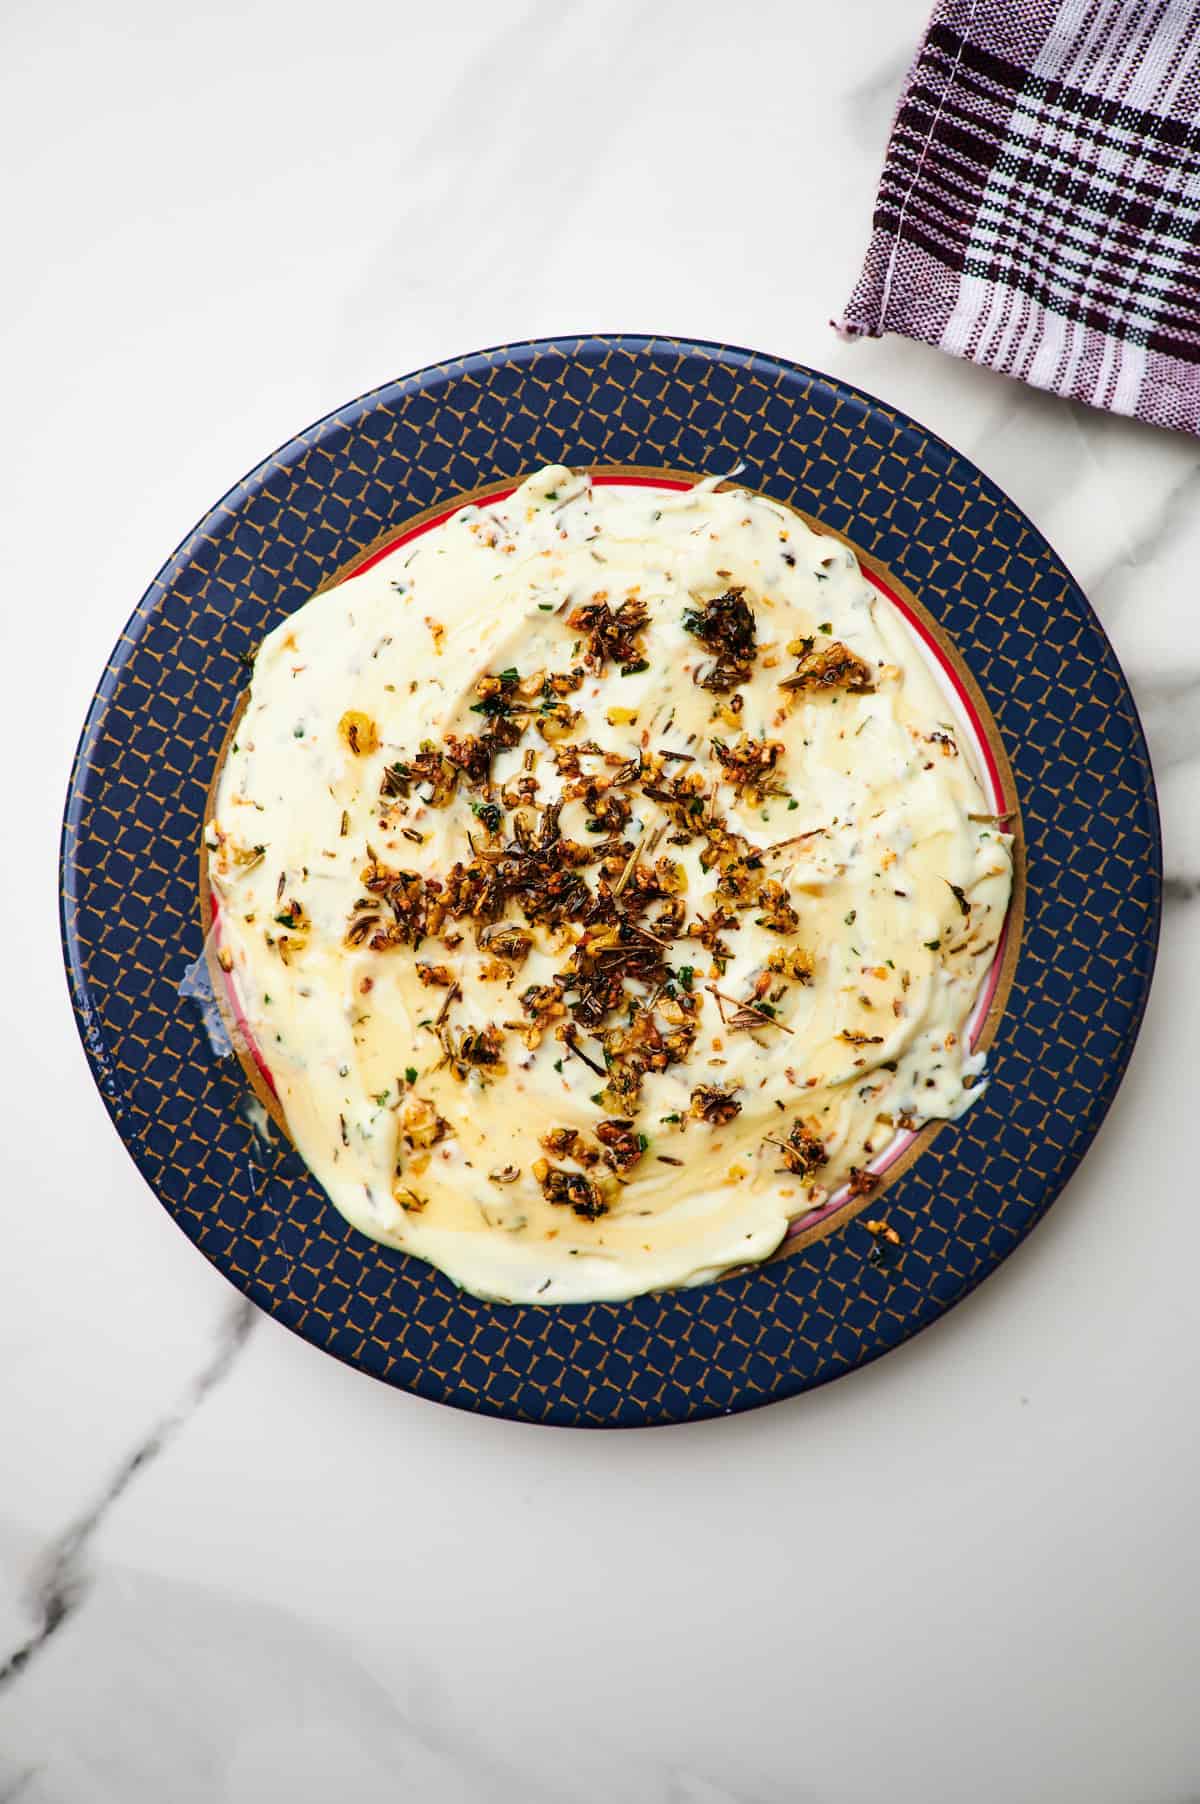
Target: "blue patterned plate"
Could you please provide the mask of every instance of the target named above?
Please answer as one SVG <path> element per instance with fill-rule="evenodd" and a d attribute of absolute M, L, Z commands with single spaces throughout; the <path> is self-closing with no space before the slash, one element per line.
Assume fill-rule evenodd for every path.
<path fill-rule="evenodd" d="M 751 1407 L 821 1384 L 893 1348 L 953 1305 L 1001 1262 L 1048 1208 L 1094 1137 L 1124 1071 L 1144 1010 L 1157 944 L 1162 863 L 1153 779 L 1137 715 L 1117 661 L 1083 594 L 1028 519 L 963 457 L 900 413 L 827 377 L 750 352 L 676 340 L 613 337 L 533 343 L 486 352 L 418 373 L 358 399 L 291 441 L 225 496 L 172 557 L 139 603 L 103 675 L 76 753 L 62 833 L 61 898 L 65 958 L 79 1030 L 102 1097 L 130 1153 L 178 1225 L 235 1285 L 314 1344 L 400 1387 L 465 1409 L 551 1424 L 630 1426 L 693 1419 Z M 462 1294 L 438 1272 L 363 1238 L 337 1214 L 287 1145 L 254 1129 L 242 1067 L 213 1053 L 201 1015 L 179 992 L 202 951 L 197 858 L 208 785 L 246 675 L 240 659 L 314 590 L 465 492 L 500 489 L 552 460 L 616 474 L 697 475 L 745 464 L 743 480 L 844 536 L 941 655 L 991 750 L 992 784 L 1018 816 L 1023 873 L 984 1030 L 993 1074 L 988 1091 L 954 1128 L 924 1132 L 894 1165 L 868 1214 L 886 1216 L 900 1246 L 872 1235 L 854 1203 L 835 1210 L 763 1267 L 703 1287 L 610 1304 L 541 1308 L 491 1305 Z"/>

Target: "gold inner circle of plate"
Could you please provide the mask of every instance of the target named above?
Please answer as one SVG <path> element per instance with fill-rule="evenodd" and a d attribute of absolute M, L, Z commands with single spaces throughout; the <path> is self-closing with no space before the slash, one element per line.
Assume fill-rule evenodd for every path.
<path fill-rule="evenodd" d="M 1001 777 L 1001 814 L 1011 814 L 1013 885 L 1005 927 L 1005 947 L 995 989 L 975 1040 L 975 1049 L 986 1051 L 993 1040 L 1012 987 L 1020 949 L 1026 897 L 1025 836 L 1012 768 L 989 705 L 952 639 L 912 592 L 886 565 L 857 545 L 853 539 L 788 501 L 741 483 L 721 482 L 717 489 L 740 488 L 788 507 L 817 534 L 838 539 L 913 612 L 934 641 L 941 656 L 971 700 Z M 248 699 L 248 691 L 240 699 L 217 756 L 207 795 L 200 840 L 199 909 L 213 991 L 240 1065 L 252 1092 L 284 1135 L 288 1135 L 287 1121 L 277 1097 L 263 1078 L 232 1010 L 225 975 L 217 963 L 205 835 L 225 758 Z M 791 1233 L 765 1263 L 787 1256 L 838 1230 L 868 1206 L 878 1208 L 888 1188 L 902 1175 L 949 1123 L 933 1120 L 917 1131 L 911 1144 L 880 1174 L 878 1184 L 868 1195 L 850 1196 L 817 1223 Z M 385 531 L 322 581 L 313 593 L 320 594 L 348 579 L 383 549 L 430 521 L 524 481 L 532 470 L 517 478 L 490 481 L 411 516 L 403 524 Z M 598 467 L 591 474 L 691 484 L 703 479 L 694 472 L 652 466 L 615 464 Z"/>

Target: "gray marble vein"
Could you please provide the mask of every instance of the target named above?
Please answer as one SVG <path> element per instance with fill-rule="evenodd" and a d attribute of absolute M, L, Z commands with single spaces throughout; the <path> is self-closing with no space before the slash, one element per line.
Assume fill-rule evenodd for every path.
<path fill-rule="evenodd" d="M 705 1761 L 624 1750 L 597 1725 L 592 1738 L 572 1747 L 551 1719 L 515 1761 L 497 1747 L 496 1726 L 487 1713 L 468 1717 L 416 1649 L 384 1665 L 353 1640 L 310 1619 L 299 1609 L 113 1565 L 97 1572 L 95 1598 L 69 1647 L 31 1679 L 18 1713 L 9 1711 L 0 1743 L 0 1797 L 28 1804 L 126 1804 L 132 1798 L 191 1804 L 315 1804 L 320 1799 L 350 1799 L 365 1804 L 580 1804 L 617 1797 L 625 1804 L 818 1804 L 808 1785 L 738 1780 L 736 1757 L 714 1772 Z M 529 1684 L 538 1683 L 539 1660 L 514 1647 L 513 1659 L 526 1661 Z M 72 1718 L 69 1738 L 60 1735 L 64 1712 Z"/>
<path fill-rule="evenodd" d="M 97 1496 L 42 1554 L 28 1591 L 35 1622 L 34 1631 L 0 1663 L 0 1691 L 24 1674 L 37 1654 L 82 1605 L 88 1589 L 87 1553 L 107 1514 L 143 1471 L 156 1460 L 187 1424 L 208 1395 L 228 1377 L 246 1343 L 258 1314 L 247 1299 L 239 1297 L 229 1306 L 209 1357 L 178 1404 L 153 1424 L 119 1465 Z"/>
<path fill-rule="evenodd" d="M 1177 477 L 1148 512 L 1138 509 L 1129 528 L 1126 543 L 1117 558 L 1094 576 L 1091 585 L 1091 600 L 1104 612 L 1108 606 L 1120 608 L 1145 599 L 1136 582 L 1129 582 L 1130 573 L 1137 575 L 1148 559 L 1161 559 L 1177 539 L 1194 527 L 1198 519 L 1197 501 L 1200 496 L 1200 457 Z"/>
<path fill-rule="evenodd" d="M 912 61 L 913 47 L 909 46 L 895 50 L 851 88 L 845 95 L 846 112 L 857 137 L 881 153 L 885 142 L 886 130 L 894 114 L 903 78 Z"/>

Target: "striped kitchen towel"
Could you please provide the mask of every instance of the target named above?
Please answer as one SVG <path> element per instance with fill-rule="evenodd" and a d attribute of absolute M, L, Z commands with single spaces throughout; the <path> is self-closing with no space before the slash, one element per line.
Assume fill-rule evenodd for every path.
<path fill-rule="evenodd" d="M 854 337 L 894 331 L 1095 406 L 1194 433 L 1200 432 L 1200 0 L 940 0 L 904 84 L 878 191 L 871 245 L 840 327 Z"/>

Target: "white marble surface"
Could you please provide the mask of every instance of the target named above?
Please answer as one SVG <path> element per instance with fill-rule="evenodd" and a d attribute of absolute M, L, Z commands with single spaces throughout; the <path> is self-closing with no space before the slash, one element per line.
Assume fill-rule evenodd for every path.
<path fill-rule="evenodd" d="M 827 327 L 856 274 L 893 97 L 924 16 L 923 0 L 718 4 L 256 4 L 201 9 L 10 0 L 0 24 L 0 122 L 9 192 L 5 211 L 2 687 L 8 971 L 0 1285 L 0 1660 L 24 1647 L 0 1694 L 0 1799 L 6 1804 L 376 1804 L 406 1798 L 429 1804 L 898 1804 L 971 1798 L 982 1804 L 1184 1804 L 1200 1795 L 1198 1648 L 1195 1077 L 1200 963 L 1200 445 L 1054 401 L 914 345 L 839 345 Z M 1169 878 L 1160 973 L 1129 1078 L 1095 1148 L 1044 1226 L 980 1293 L 912 1345 L 820 1394 L 738 1420 L 624 1436 L 553 1432 L 466 1419 L 385 1390 L 250 1313 L 173 1228 L 125 1157 L 89 1081 L 60 976 L 54 905 L 57 824 L 74 737 L 108 647 L 157 564 L 230 480 L 312 417 L 389 376 L 482 343 L 582 328 L 672 331 L 750 344 L 826 366 L 907 408 L 974 456 L 1034 515 L 1089 590 L 1134 683 L 1161 781 Z"/>

